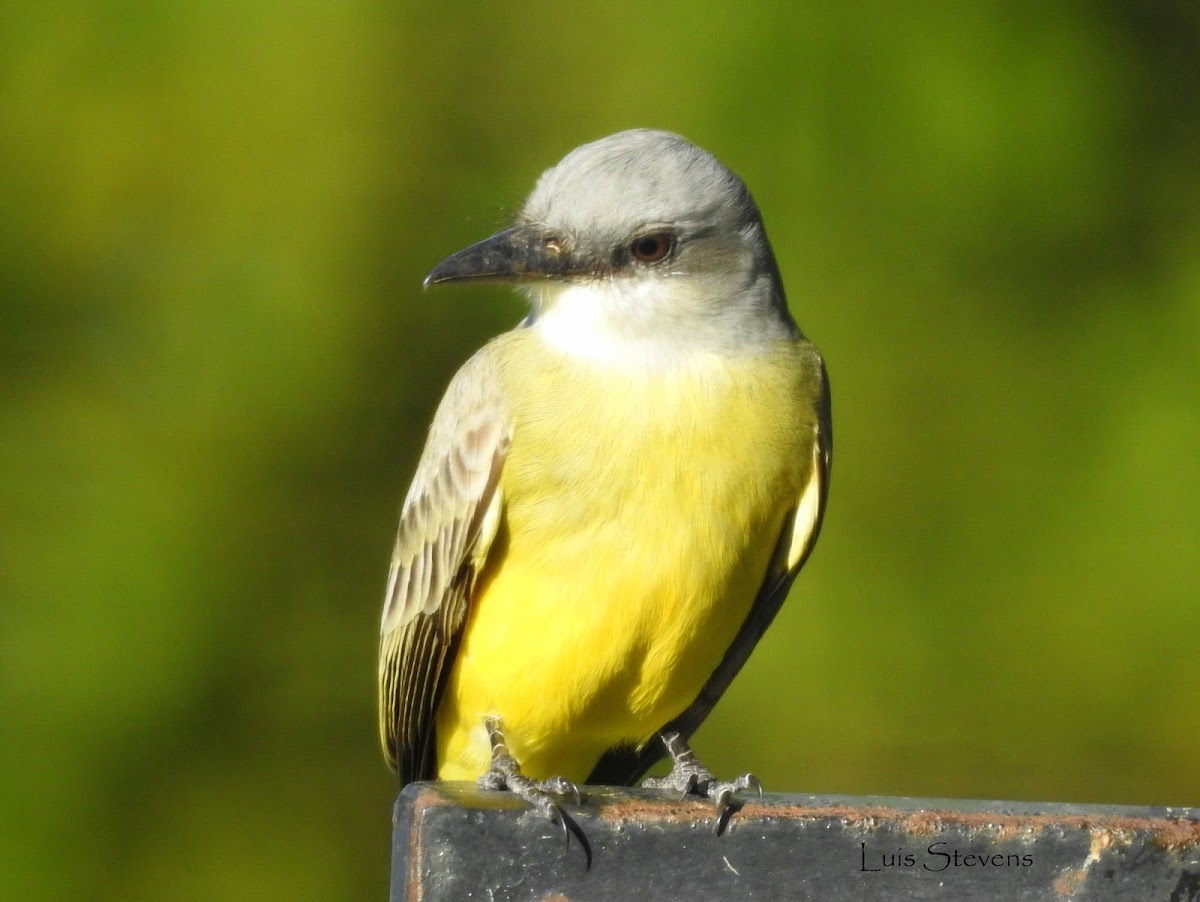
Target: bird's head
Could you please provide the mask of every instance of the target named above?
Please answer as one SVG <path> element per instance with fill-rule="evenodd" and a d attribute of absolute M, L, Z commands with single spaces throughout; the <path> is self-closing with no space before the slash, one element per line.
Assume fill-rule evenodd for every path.
<path fill-rule="evenodd" d="M 513 226 L 442 261 L 426 276 L 425 285 L 466 280 L 516 281 L 534 301 L 530 323 L 561 344 L 583 351 L 602 348 L 607 341 L 723 348 L 794 333 L 772 251 L 757 207 L 742 180 L 707 152 L 670 132 L 640 129 L 621 132 L 578 148 L 542 175 Z"/>

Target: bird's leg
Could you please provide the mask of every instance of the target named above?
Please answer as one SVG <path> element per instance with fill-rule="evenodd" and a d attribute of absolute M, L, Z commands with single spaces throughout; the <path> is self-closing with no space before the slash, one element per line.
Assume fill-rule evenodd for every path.
<path fill-rule="evenodd" d="M 499 717 L 491 716 L 484 719 L 491 748 L 491 762 L 489 770 L 477 780 L 479 787 L 490 790 L 507 790 L 525 801 L 562 829 L 566 838 L 572 831 L 579 837 L 579 827 L 572 822 L 552 796 L 573 796 L 577 805 L 582 801 L 577 785 L 561 776 L 542 780 L 534 780 L 524 775 L 518 763 L 507 747 Z"/>
<path fill-rule="evenodd" d="M 678 791 L 682 797 L 692 795 L 714 801 L 717 813 L 715 828 L 717 833 L 722 833 L 731 815 L 739 806 L 733 798 L 735 792 L 752 789 L 762 796 L 762 787 L 760 782 L 753 774 L 745 773 L 728 782 L 717 780 L 714 774 L 701 763 L 694 752 L 679 733 L 662 733 L 660 737 L 673 763 L 672 769 L 667 776 L 660 778 L 646 778 L 641 785 L 646 788 L 671 789 Z"/>

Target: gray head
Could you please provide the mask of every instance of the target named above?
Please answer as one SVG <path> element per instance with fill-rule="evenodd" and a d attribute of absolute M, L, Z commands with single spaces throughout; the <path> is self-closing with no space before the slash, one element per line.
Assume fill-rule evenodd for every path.
<path fill-rule="evenodd" d="M 575 149 L 541 176 L 513 227 L 448 258 L 430 272 L 425 284 L 468 279 L 517 279 L 535 301 L 530 322 L 549 328 L 600 331 L 623 338 L 728 346 L 797 334 L 787 310 L 774 258 L 758 210 L 745 184 L 716 158 L 677 135 L 663 131 L 638 129 L 618 133 Z"/>

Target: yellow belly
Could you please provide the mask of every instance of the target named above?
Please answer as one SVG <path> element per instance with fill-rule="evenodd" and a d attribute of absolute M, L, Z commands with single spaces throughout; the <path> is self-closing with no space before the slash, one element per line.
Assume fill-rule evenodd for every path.
<path fill-rule="evenodd" d="M 501 717 L 509 747 L 529 776 L 584 779 L 604 752 L 618 743 L 640 744 L 689 705 L 727 650 L 758 592 L 788 511 L 794 506 L 806 474 L 812 430 L 806 391 L 808 356 L 792 353 L 742 360 L 707 358 L 669 373 L 603 372 L 544 350 L 529 329 L 497 340 L 521 344 L 500 357 L 514 424 L 513 443 L 502 474 L 503 521 L 476 592 L 449 684 L 437 715 L 439 778 L 468 780 L 484 773 L 491 758 L 483 717 Z"/>

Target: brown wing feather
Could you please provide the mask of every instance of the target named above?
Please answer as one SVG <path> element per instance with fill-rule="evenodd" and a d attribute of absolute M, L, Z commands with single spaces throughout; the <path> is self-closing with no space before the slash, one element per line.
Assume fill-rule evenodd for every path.
<path fill-rule="evenodd" d="M 659 732 L 677 732 L 687 740 L 707 716 L 739 671 L 779 610 L 796 576 L 811 552 L 820 530 L 827 498 L 832 449 L 832 425 L 828 384 L 822 363 L 821 370 L 822 394 L 818 406 L 811 479 L 801 496 L 796 509 L 786 518 L 770 567 L 750 612 L 724 657 L 693 702 L 684 712 L 662 727 Z M 633 785 L 665 754 L 661 743 L 654 737 L 639 748 L 626 746 L 610 749 L 596 765 L 586 781 L 591 784 Z"/>
<path fill-rule="evenodd" d="M 500 504 L 499 477 L 510 442 L 510 426 L 488 351 L 485 347 L 457 373 L 440 405 L 403 507 L 386 591 L 381 628 L 379 667 L 380 738 L 389 764 L 398 771 L 402 784 L 436 776 L 434 719 L 453 662 L 476 580 L 496 531 Z"/>

